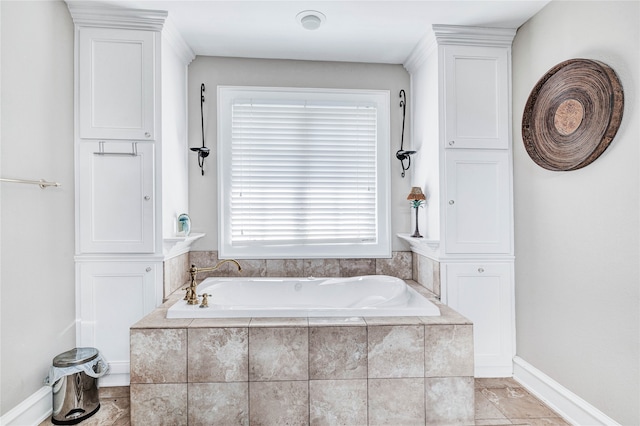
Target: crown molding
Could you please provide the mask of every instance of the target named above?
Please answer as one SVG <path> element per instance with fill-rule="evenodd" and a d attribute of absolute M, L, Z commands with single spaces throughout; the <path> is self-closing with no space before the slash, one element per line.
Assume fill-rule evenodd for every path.
<path fill-rule="evenodd" d="M 127 9 L 102 5 L 95 5 L 85 1 L 66 0 L 67 5 L 74 23 L 76 26 L 98 26 L 104 28 L 135 29 L 140 30 L 162 31 L 168 12 L 157 10 Z"/>
<path fill-rule="evenodd" d="M 474 45 L 481 46 L 510 47 L 514 38 L 516 33 L 516 29 L 508 28 L 496 28 L 433 24 L 432 28 L 434 36 L 438 45 L 461 45 L 472 46 Z"/>
<path fill-rule="evenodd" d="M 437 48 L 437 41 L 433 32 L 430 31 L 418 42 L 403 64 L 404 68 L 411 74 L 420 68 L 426 60 Z"/>
<path fill-rule="evenodd" d="M 434 24 L 431 29 L 416 45 L 404 62 L 403 65 L 408 72 L 413 73 L 422 66 L 425 61 L 434 51 L 438 46 L 443 45 L 485 46 L 498 47 L 510 47 L 514 38 L 516 33 L 516 29 L 506 28 L 495 28 Z"/>
<path fill-rule="evenodd" d="M 165 22 L 164 28 L 162 36 L 181 59 L 185 66 L 190 64 L 196 56 L 192 49 L 186 42 L 171 19 L 167 18 Z"/>

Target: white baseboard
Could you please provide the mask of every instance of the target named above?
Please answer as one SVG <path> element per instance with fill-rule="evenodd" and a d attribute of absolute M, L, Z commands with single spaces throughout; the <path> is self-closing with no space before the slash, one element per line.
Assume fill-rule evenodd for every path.
<path fill-rule="evenodd" d="M 51 415 L 52 411 L 52 388 L 49 386 L 44 386 L 5 414 L 0 419 L 0 425 L 5 426 L 37 426 Z"/>
<path fill-rule="evenodd" d="M 598 425 L 615 426 L 620 425 L 590 404 L 521 358 L 517 356 L 513 359 L 514 369 L 514 379 L 520 383 L 530 392 L 546 404 L 564 418 L 565 420 L 574 425 L 589 425 L 594 426 Z"/>

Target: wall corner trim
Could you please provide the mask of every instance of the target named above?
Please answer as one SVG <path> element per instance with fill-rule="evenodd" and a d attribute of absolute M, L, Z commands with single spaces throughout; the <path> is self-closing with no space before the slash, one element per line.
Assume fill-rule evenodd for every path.
<path fill-rule="evenodd" d="M 49 386 L 44 386 L 5 414 L 0 419 L 0 424 L 4 426 L 38 425 L 52 414 L 52 388 Z"/>
<path fill-rule="evenodd" d="M 523 385 L 528 391 L 541 400 L 564 418 L 565 420 L 574 425 L 596 425 L 619 426 L 618 423 L 556 381 L 521 358 L 516 356 L 513 361 L 514 379 Z"/>

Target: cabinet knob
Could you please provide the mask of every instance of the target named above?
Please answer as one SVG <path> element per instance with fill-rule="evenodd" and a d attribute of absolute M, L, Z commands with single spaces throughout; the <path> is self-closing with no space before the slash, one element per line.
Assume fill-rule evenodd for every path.
<path fill-rule="evenodd" d="M 453 146 L 455 143 L 455 141 L 451 140 L 453 141 L 449 141 L 449 146 Z"/>
<path fill-rule="evenodd" d="M 152 135 L 148 132 L 145 132 L 145 136 L 146 138 L 150 138 L 151 136 Z"/>
<path fill-rule="evenodd" d="M 484 268 L 480 267 L 479 269 L 478 267 L 478 273 L 482 273 L 484 272 Z"/>
<path fill-rule="evenodd" d="M 152 198 L 148 195 L 146 195 L 145 197 L 144 195 L 144 200 L 147 201 L 148 201 Z"/>
<path fill-rule="evenodd" d="M 151 267 L 146 267 L 146 272 L 149 272 L 153 269 Z"/>
<path fill-rule="evenodd" d="M 455 203 L 455 201 L 453 200 L 449 200 L 449 205 L 454 205 Z"/>

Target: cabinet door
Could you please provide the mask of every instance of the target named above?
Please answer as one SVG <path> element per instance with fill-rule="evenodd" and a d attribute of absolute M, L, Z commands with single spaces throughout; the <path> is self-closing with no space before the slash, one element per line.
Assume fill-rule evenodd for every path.
<path fill-rule="evenodd" d="M 509 62 L 508 49 L 495 47 L 465 46 L 444 46 L 444 98 L 446 119 L 445 132 L 445 148 L 484 148 L 505 149 L 509 148 Z"/>
<path fill-rule="evenodd" d="M 85 346 L 94 347 L 100 350 L 109 362 L 111 369 L 110 374 L 101 380 L 101 385 L 110 380 L 110 385 L 128 385 L 129 373 L 129 328 L 160 304 L 162 287 L 162 263 L 155 261 L 102 261 L 98 262 L 77 262 L 77 284 L 76 288 L 77 302 L 76 312 L 79 323 L 77 331 L 77 346 L 81 347 Z M 112 383 L 115 379 L 119 383 Z"/>
<path fill-rule="evenodd" d="M 446 274 L 445 284 L 446 288 L 443 295 L 446 304 L 473 322 L 476 377 L 493 377 L 510 376 L 512 369 L 512 358 L 514 354 L 514 328 L 512 278 L 512 265 L 508 263 L 463 263 L 458 264 L 445 264 Z"/>
<path fill-rule="evenodd" d="M 511 254 L 511 241 L 512 217 L 511 212 L 509 151 L 449 150 L 445 155 L 445 239 L 445 251 L 449 254 Z"/>
<path fill-rule="evenodd" d="M 153 253 L 155 249 L 154 178 L 154 147 L 152 143 L 88 142 L 81 142 L 79 147 L 78 170 L 79 193 L 78 246 L 79 253 Z"/>
<path fill-rule="evenodd" d="M 79 29 L 78 42 L 79 106 L 78 110 L 80 139 L 103 139 L 150 140 L 154 139 L 155 113 L 155 98 L 154 94 L 155 78 L 154 68 L 155 54 L 155 33 L 150 31 L 128 30 L 101 28 L 84 28 Z"/>

